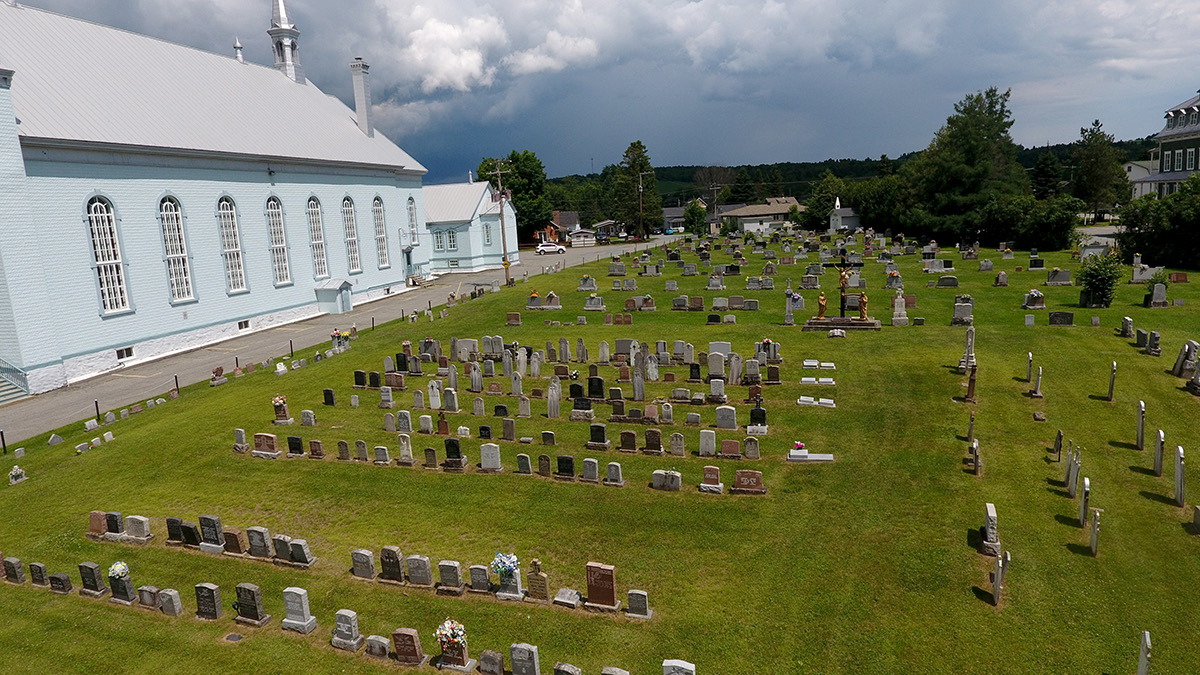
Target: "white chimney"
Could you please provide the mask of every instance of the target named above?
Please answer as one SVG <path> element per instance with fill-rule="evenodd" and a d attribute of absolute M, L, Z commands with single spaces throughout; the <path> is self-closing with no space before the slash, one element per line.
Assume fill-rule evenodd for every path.
<path fill-rule="evenodd" d="M 352 71 L 358 127 L 369 137 L 373 137 L 374 133 L 371 92 L 369 80 L 369 66 L 358 56 L 350 65 Z"/>

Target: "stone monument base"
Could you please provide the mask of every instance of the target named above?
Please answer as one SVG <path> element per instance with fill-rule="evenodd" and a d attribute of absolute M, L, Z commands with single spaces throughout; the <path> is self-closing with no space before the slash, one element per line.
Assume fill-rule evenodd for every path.
<path fill-rule="evenodd" d="M 828 331 L 833 329 L 852 330 L 873 330 L 878 331 L 882 329 L 881 321 L 870 317 L 866 320 L 848 317 L 844 318 L 837 317 L 820 319 L 814 317 L 805 322 L 801 332 L 820 331 Z"/>
<path fill-rule="evenodd" d="M 612 605 L 607 605 L 589 602 L 584 602 L 583 605 L 584 609 L 592 612 L 601 613 L 615 613 L 619 612 L 622 603 L 619 601 Z"/>
<path fill-rule="evenodd" d="M 257 620 L 241 616 L 235 616 L 235 622 L 239 624 L 257 627 L 261 627 L 270 622 L 272 616 L 268 614 L 264 614 L 261 618 Z"/>
<path fill-rule="evenodd" d="M 699 485 L 699 491 L 704 493 L 719 494 L 723 494 L 724 490 L 724 483 L 710 484 L 702 484 Z"/>
<path fill-rule="evenodd" d="M 333 647 L 347 651 L 356 652 L 362 648 L 365 642 L 365 637 L 361 635 L 351 640 L 338 637 L 336 635 L 330 639 Z"/>
<path fill-rule="evenodd" d="M 478 660 L 473 658 L 468 658 L 464 666 L 444 661 L 440 655 L 434 662 L 434 666 L 440 670 L 449 670 L 467 673 L 475 671 L 478 664 Z"/>
<path fill-rule="evenodd" d="M 281 625 L 284 630 L 290 630 L 304 634 L 310 633 L 317 628 L 317 621 L 315 617 L 311 617 L 306 621 L 299 621 L 286 618 L 282 620 Z"/>

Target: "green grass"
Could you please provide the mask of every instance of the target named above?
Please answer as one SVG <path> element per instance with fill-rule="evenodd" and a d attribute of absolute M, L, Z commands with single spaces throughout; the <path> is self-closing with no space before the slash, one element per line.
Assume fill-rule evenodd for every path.
<path fill-rule="evenodd" d="M 417 627 L 426 653 L 438 653 L 432 629 L 448 615 L 466 623 L 472 654 L 522 641 L 539 645 L 544 673 L 561 660 L 595 673 L 608 664 L 653 674 L 664 657 L 692 660 L 702 673 L 793 672 L 879 673 L 1132 672 L 1141 629 L 1153 633 L 1155 674 L 1200 671 L 1193 633 L 1200 617 L 1200 540 L 1189 532 L 1190 510 L 1174 507 L 1171 452 L 1177 444 L 1194 453 L 1199 402 L 1168 371 L 1183 340 L 1196 337 L 1200 286 L 1173 284 L 1168 292 L 1188 305 L 1154 310 L 1140 308 L 1143 286 L 1121 285 L 1112 309 L 1074 308 L 1079 288 L 1044 288 L 1045 271 L 1015 272 L 1026 256 L 1008 262 L 987 253 L 1012 284 L 998 289 L 975 262 L 958 262 L 959 292 L 974 296 L 979 374 L 976 406 L 959 403 L 967 379 L 952 369 L 963 352 L 964 328 L 949 326 L 955 290 L 926 289 L 916 256 L 900 258 L 901 271 L 928 325 L 852 334 L 843 341 L 782 326 L 782 288 L 804 268 L 781 266 L 775 292 L 740 291 L 742 280 L 729 278 L 725 293 L 703 292 L 704 277 L 639 278 L 638 286 L 656 296 L 659 312 L 635 314 L 633 327 L 604 326 L 589 312 L 589 326 L 546 327 L 541 321 L 584 315 L 575 280 L 586 270 L 608 285 L 603 261 L 461 305 L 437 323 L 392 323 L 361 334 L 351 352 L 281 377 L 259 372 L 218 388 L 190 386 L 179 400 L 112 426 L 117 442 L 75 457 L 72 446 L 91 437 L 78 423 L 60 431 L 67 443 L 46 448 L 46 435 L 26 441 L 28 482 L 0 489 L 0 551 L 78 578 L 77 563 L 128 561 L 135 584 L 180 589 L 186 615 L 174 618 L 26 586 L 0 588 L 0 666 L 7 672 L 378 672 L 389 667 L 333 649 L 327 643 L 337 609 L 355 609 L 364 634 L 389 635 L 396 627 Z M 545 419 L 545 401 L 533 400 L 534 420 L 517 420 L 519 437 L 554 429 L 560 446 L 549 451 L 622 463 L 627 487 L 618 489 L 515 475 L 516 453 L 541 454 L 542 447 L 501 442 L 505 474 L 459 475 L 336 462 L 337 439 L 395 446 L 373 392 L 359 392 L 364 406 L 349 408 L 353 369 L 378 370 L 403 339 L 481 337 L 487 333 L 541 347 L 548 339 L 584 337 L 594 359 L 601 339 L 686 339 L 703 351 L 710 340 L 729 340 L 748 359 L 753 341 L 772 336 L 784 347 L 783 386 L 763 388 L 771 427 L 758 462 L 717 462 L 728 485 L 736 468 L 761 469 L 770 492 L 764 497 L 699 494 L 698 429 L 682 426 L 690 405 L 676 405 L 674 428 L 687 437 L 688 458 L 586 451 L 587 424 Z M 443 598 L 426 591 L 360 583 L 349 577 L 350 550 L 388 546 L 464 564 L 488 563 L 498 549 L 541 560 L 552 587 L 585 589 L 584 564 L 593 560 L 616 565 L 619 596 L 632 587 L 650 592 L 651 622 L 473 597 Z M 308 572 L 165 547 L 165 517 L 195 519 L 206 512 L 221 516 L 226 527 L 262 526 L 308 540 L 319 562 Z M 1083 475 L 1092 478 L 1092 506 L 1104 509 L 1099 558 L 1084 554 L 1088 534 L 1071 523 L 1079 510 L 1060 485 L 1064 467 L 1046 458 L 1058 428 L 1083 448 Z M 233 428 L 323 439 L 329 460 L 262 461 L 231 452 Z M 991 562 L 967 543 L 989 500 L 998 507 L 1000 537 L 1014 559 L 1001 607 L 990 603 Z M 146 548 L 93 542 L 82 536 L 92 508 L 149 516 L 158 537 Z M 763 311 L 739 313 L 737 326 L 705 327 L 705 313 L 668 311 L 672 294 L 759 297 Z M 260 630 L 235 625 L 228 606 L 240 581 L 260 584 L 273 622 Z M 320 628 L 308 637 L 280 630 L 283 587 L 306 587 Z M 1137 400 L 1148 405 L 1147 438 L 1163 428 L 1169 451 L 1163 478 L 1146 474 L 1153 452 L 1131 450 Z M 1023 293 L 1034 286 L 1046 292 L 1048 310 L 1075 311 L 1075 328 L 1050 328 L 1042 311 L 1035 328 L 1024 327 Z M 1162 334 L 1163 358 L 1147 357 L 1114 333 L 1123 315 Z M 220 584 L 227 616 L 214 624 L 195 621 L 193 584 Z M 525 326 L 504 328 L 504 312 L 521 310 L 531 288 L 563 296 L 562 312 L 522 312 Z M 286 393 L 292 413 L 315 409 L 317 428 L 272 427 L 270 396 Z M 837 362 L 836 389 L 798 387 L 804 357 Z M 887 324 L 890 312 L 882 265 L 866 264 L 872 313 Z M 967 419 L 973 406 L 986 471 L 980 478 L 965 472 Z M 833 465 L 796 466 L 782 460 L 794 439 L 838 457 Z M 685 490 L 664 494 L 646 487 L 653 469 L 681 470 Z M 1026 398 L 1025 352 L 1044 368 L 1044 401 Z M 799 408 L 794 401 L 800 394 L 835 396 L 837 410 Z M 448 415 L 451 428 L 493 423 L 468 414 Z M 1115 402 L 1104 400 L 1112 360 L 1119 364 Z M 441 439 L 412 434 L 415 456 L 428 445 L 441 450 Z M 647 395 L 665 397 L 673 386 L 704 386 L 647 382 Z M 727 389 L 746 424 L 745 387 Z M 1077 270 L 1066 253 L 1050 253 L 1047 264 Z M 338 408 L 321 406 L 321 388 L 337 389 Z M 610 440 L 632 427 L 642 441 L 644 427 L 609 424 Z M 632 294 L 601 290 L 612 309 Z M 395 400 L 408 409 L 418 377 Z M 463 442 L 471 462 L 478 461 L 478 439 Z M 796 319 L 815 314 L 815 292 L 803 292 L 809 309 Z M 460 407 L 472 409 L 462 373 Z M 249 636 L 235 645 L 221 640 L 230 631 Z M 821 277 L 834 307 L 833 274 Z M 712 405 L 700 409 L 706 428 L 715 418 Z M 678 280 L 679 294 L 662 291 L 667 279 Z M 525 378 L 526 393 L 549 382 Z M 600 367 L 610 385 L 617 370 Z"/>

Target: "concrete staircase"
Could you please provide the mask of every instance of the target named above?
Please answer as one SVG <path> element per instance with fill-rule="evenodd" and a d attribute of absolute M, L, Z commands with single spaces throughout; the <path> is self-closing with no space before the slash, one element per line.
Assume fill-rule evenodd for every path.
<path fill-rule="evenodd" d="M 0 405 L 4 405 L 8 403 L 30 397 L 29 395 L 20 388 L 4 379 L 0 378 Z"/>

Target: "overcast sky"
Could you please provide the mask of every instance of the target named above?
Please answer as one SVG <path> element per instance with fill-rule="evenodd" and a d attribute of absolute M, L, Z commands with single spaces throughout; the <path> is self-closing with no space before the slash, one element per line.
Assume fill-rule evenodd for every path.
<path fill-rule="evenodd" d="M 370 64 L 378 128 L 430 169 L 427 183 L 466 178 L 482 158 L 524 148 L 538 153 L 551 176 L 588 172 L 618 161 L 631 140 L 643 140 L 655 165 L 767 163 L 900 154 L 925 147 L 964 94 L 994 85 L 1011 89 L 1015 140 L 1028 146 L 1071 141 L 1096 117 L 1118 138 L 1139 138 L 1160 130 L 1163 110 L 1192 96 L 1200 85 L 1193 62 L 1200 15 L 1188 1 L 1140 0 L 628 0 L 287 0 L 287 8 L 300 33 L 301 60 L 311 82 L 353 106 L 348 61 L 360 55 Z M 268 35 L 272 0 L 29 0 L 23 3 L 225 54 L 239 36 L 248 61 L 272 62 Z"/>

